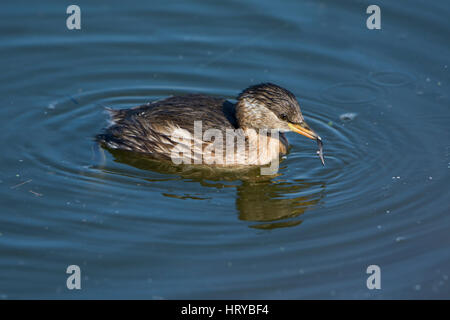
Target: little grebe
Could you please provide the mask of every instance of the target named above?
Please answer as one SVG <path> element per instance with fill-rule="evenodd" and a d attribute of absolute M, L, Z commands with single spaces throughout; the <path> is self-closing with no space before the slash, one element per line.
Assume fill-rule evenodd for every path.
<path fill-rule="evenodd" d="M 111 116 L 112 123 L 103 134 L 97 135 L 97 140 L 106 147 L 144 153 L 160 159 L 170 159 L 173 154 L 174 147 L 180 145 L 180 134 L 175 137 L 174 132 L 181 133 L 184 149 L 195 150 L 189 153 L 191 160 L 205 159 L 202 163 L 213 164 L 212 158 L 220 156 L 224 160 L 217 163 L 233 166 L 254 164 L 263 165 L 282 155 L 287 153 L 288 143 L 283 132 L 294 131 L 318 142 L 320 159 L 324 164 L 321 138 L 306 124 L 295 96 L 287 90 L 271 83 L 264 83 L 249 87 L 238 96 L 236 105 L 224 99 L 198 94 L 171 97 L 128 109 L 117 110 L 107 109 Z M 245 150 L 232 148 L 233 157 L 225 159 L 225 153 L 217 151 L 218 142 L 223 150 L 227 149 L 229 143 L 217 138 L 218 133 L 224 137 L 230 132 L 234 132 L 236 138 L 242 137 L 245 142 Z M 195 125 L 201 120 L 201 141 L 196 141 L 195 135 L 196 131 Z M 216 139 L 205 139 L 203 134 L 210 129 L 215 130 L 212 135 Z M 267 140 L 260 140 L 262 130 L 267 133 Z M 262 142 L 267 147 L 264 152 L 260 152 Z M 252 150 L 257 152 L 256 158 L 250 155 Z M 275 147 L 270 143 L 276 141 Z M 212 150 L 213 144 L 216 149 Z"/>

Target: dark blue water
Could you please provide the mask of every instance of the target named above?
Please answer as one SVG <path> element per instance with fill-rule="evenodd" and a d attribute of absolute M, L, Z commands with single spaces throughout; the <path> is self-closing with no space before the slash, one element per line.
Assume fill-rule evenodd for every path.
<path fill-rule="evenodd" d="M 377 1 L 381 9 L 381 30 L 366 29 L 368 1 L 227 1 L 129 1 L 76 1 L 81 9 L 81 30 L 66 29 L 67 3 L 45 0 L 2 3 L 0 22 L 2 38 L 0 45 L 0 148 L 0 298 L 166 298 L 335 298 L 450 298 L 449 201 L 450 163 L 449 108 L 450 6 L 447 1 Z M 194 169 L 181 172 L 134 157 L 100 151 L 92 139 L 108 122 L 102 107 L 126 108 L 171 95 L 198 92 L 232 99 L 247 86 L 268 80 L 291 90 L 298 98 L 306 119 L 325 141 L 326 168 L 317 160 L 315 144 L 299 135 L 288 134 L 292 148 L 276 176 L 262 176 L 254 172 L 218 175 Z M 80 266 L 82 290 L 66 289 L 66 267 L 73 264 Z M 381 270 L 381 290 L 369 290 L 366 285 L 368 265 L 378 265 Z"/>

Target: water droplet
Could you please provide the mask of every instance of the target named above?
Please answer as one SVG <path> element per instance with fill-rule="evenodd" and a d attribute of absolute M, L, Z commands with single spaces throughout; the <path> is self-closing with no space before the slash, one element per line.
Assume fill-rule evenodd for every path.
<path fill-rule="evenodd" d="M 351 121 L 355 119 L 357 115 L 356 113 L 348 112 L 350 113 L 345 113 L 340 115 L 340 119 L 343 121 Z"/>

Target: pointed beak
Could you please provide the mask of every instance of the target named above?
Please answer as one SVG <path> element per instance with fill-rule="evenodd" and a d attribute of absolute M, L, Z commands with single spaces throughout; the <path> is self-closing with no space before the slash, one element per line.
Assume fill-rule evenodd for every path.
<path fill-rule="evenodd" d="M 291 130 L 292 131 L 305 136 L 306 137 L 315 140 L 316 140 L 320 137 L 305 123 L 304 121 L 298 124 L 288 123 L 288 125 Z"/>

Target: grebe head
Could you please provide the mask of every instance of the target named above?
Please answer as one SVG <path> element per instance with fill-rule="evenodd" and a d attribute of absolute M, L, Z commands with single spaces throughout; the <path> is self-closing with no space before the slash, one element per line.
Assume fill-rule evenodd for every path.
<path fill-rule="evenodd" d="M 307 125 L 301 112 L 300 107 L 295 97 L 291 92 L 272 83 L 264 83 L 249 87 L 242 92 L 238 97 L 238 101 L 236 107 L 236 114 L 240 127 L 244 129 L 273 129 L 281 131 L 279 132 L 293 131 L 315 140 L 321 138 Z"/>

